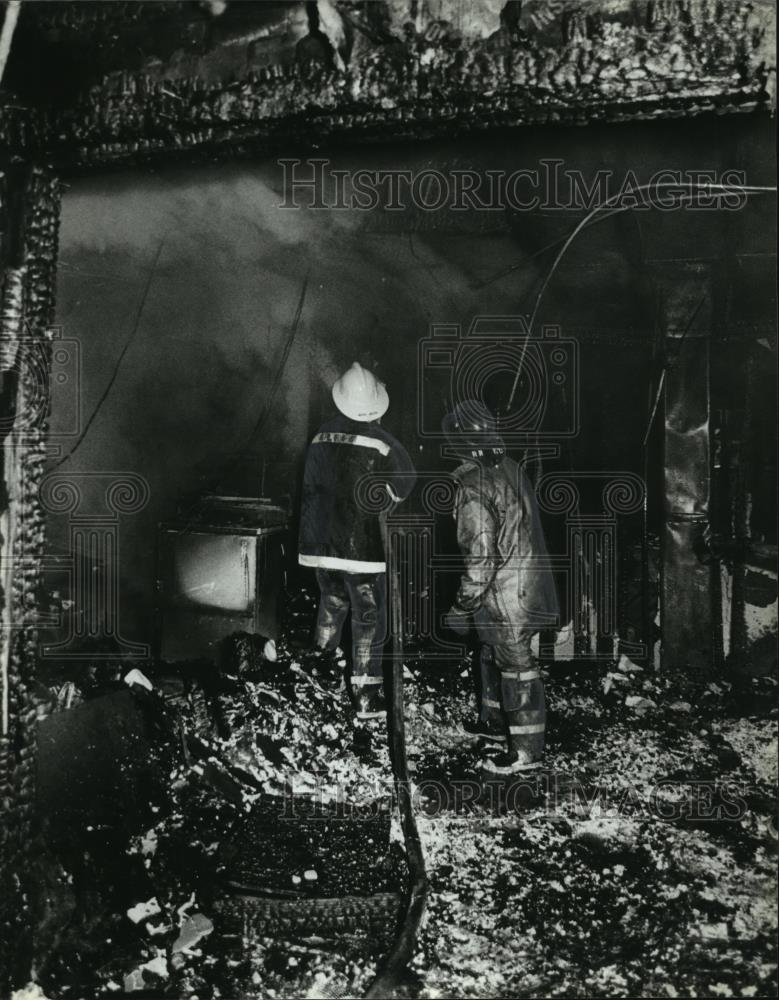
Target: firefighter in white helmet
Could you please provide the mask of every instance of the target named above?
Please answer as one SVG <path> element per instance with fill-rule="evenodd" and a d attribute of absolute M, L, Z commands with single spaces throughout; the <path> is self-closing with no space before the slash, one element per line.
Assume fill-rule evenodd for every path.
<path fill-rule="evenodd" d="M 316 649 L 327 652 L 337 649 L 346 617 L 351 609 L 352 651 L 351 684 L 358 719 L 380 718 L 386 714 L 381 656 L 386 633 L 386 566 L 381 524 L 375 506 L 368 502 L 364 487 L 383 489 L 393 502 L 401 502 L 412 490 L 416 474 L 405 448 L 378 424 L 390 404 L 385 386 L 368 370 L 356 362 L 334 384 L 331 395 L 340 414 L 322 426 L 309 445 L 304 474 L 299 543 L 299 564 L 316 569 L 320 593 L 315 639 Z"/>

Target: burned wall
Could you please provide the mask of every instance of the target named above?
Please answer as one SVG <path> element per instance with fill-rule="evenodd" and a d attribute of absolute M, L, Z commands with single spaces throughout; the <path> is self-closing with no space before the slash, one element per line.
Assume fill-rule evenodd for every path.
<path fill-rule="evenodd" d="M 121 523 L 121 617 L 127 638 L 148 642 L 152 617 L 156 524 L 200 492 L 288 495 L 294 507 L 306 440 L 331 410 L 328 387 L 338 372 L 356 359 L 375 366 L 391 392 L 385 425 L 405 441 L 421 468 L 441 468 L 437 446 L 420 434 L 417 349 L 432 324 L 455 323 L 466 329 L 475 316 L 528 316 L 564 238 L 586 217 L 588 192 L 610 171 L 610 195 L 667 170 L 708 172 L 709 179 L 740 169 L 747 184 L 770 184 L 773 159 L 772 124 L 760 115 L 722 121 L 715 133 L 709 121 L 527 130 L 462 141 L 325 151 L 323 205 L 311 208 L 311 191 L 302 186 L 292 192 L 289 179 L 313 177 L 309 163 L 284 168 L 275 161 L 73 179 L 64 198 L 58 309 L 63 338 L 75 341 L 81 356 L 79 433 L 74 433 L 72 381 L 53 385 L 54 436 L 60 473 L 108 472 L 141 475 L 149 484 L 149 502 Z M 555 323 L 581 346 L 576 388 L 582 424 L 545 471 L 643 471 L 642 441 L 650 408 L 650 379 L 658 373 L 654 269 L 659 262 L 705 258 L 717 274 L 712 335 L 736 344 L 773 339 L 772 222 L 764 204 L 744 198 L 725 210 L 644 208 L 599 216 L 570 246 L 544 292 L 534 327 Z M 351 186 L 343 208 L 334 176 L 362 171 L 437 171 L 450 181 L 457 171 L 507 175 L 523 169 L 514 204 L 490 209 L 472 199 L 437 207 L 437 181 L 429 172 L 425 183 L 399 206 L 353 204 Z M 67 557 L 66 517 L 50 517 L 53 550 Z M 304 301 L 294 342 L 287 343 L 301 296 Z M 252 433 L 271 396 L 274 404 L 259 434 Z M 429 398 L 426 404 L 439 420 L 444 400 Z M 570 175 L 578 171 L 585 187 L 571 194 Z"/>
<path fill-rule="evenodd" d="M 590 0 L 586 3 L 550 0 L 428 0 L 277 2 L 221 0 L 217 3 L 40 2 L 23 6 L 5 84 L 16 97 L 0 115 L 0 131 L 19 152 L 45 151 L 62 165 L 141 161 L 181 155 L 204 147 L 267 153 L 294 143 L 307 147 L 329 136 L 391 137 L 445 135 L 486 126 L 554 122 L 621 121 L 749 110 L 772 104 L 775 81 L 775 6 L 766 0 L 679 0 Z"/>
<path fill-rule="evenodd" d="M 37 707 L 36 678 L 38 627 L 42 620 L 38 610 L 44 554 L 44 516 L 40 501 L 40 485 L 45 462 L 48 419 L 47 376 L 52 349 L 49 334 L 53 320 L 60 188 L 48 170 L 17 167 L 0 178 L 0 264 L 2 268 L 2 307 L 0 311 L 0 421 L 3 461 L 0 483 L 0 811 L 0 951 L 9 958 L 0 965 L 0 992 L 6 994 L 17 977 L 23 977 L 30 962 L 30 930 L 32 923 L 32 891 L 29 855 L 35 831 L 34 815 Z"/>

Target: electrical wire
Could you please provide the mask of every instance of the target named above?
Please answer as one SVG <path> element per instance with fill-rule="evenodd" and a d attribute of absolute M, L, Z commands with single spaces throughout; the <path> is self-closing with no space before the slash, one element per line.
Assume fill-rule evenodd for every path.
<path fill-rule="evenodd" d="M 529 341 L 541 301 L 551 279 L 568 249 L 582 230 L 601 213 L 610 209 L 608 214 L 596 220 L 601 221 L 621 212 L 632 210 L 637 206 L 618 206 L 615 202 L 625 196 L 621 191 L 591 210 L 576 226 L 566 239 L 554 260 L 539 290 L 528 324 L 528 336 L 524 341 L 516 373 L 506 409 L 507 414 L 511 409 L 518 385 Z M 688 181 L 689 188 L 697 190 L 705 190 L 710 194 L 718 194 L 722 196 L 735 193 L 742 194 L 776 193 L 776 186 L 700 184 Z M 651 189 L 656 191 L 672 187 L 677 192 L 681 184 L 672 182 L 657 184 L 643 184 L 631 189 L 630 194 L 634 195 Z M 693 196 L 693 191 L 679 195 L 680 199 Z"/>
<path fill-rule="evenodd" d="M 269 391 L 265 405 L 243 445 L 228 462 L 224 464 L 216 476 L 200 493 L 198 497 L 180 517 L 184 524 L 177 531 L 182 534 L 187 533 L 194 522 L 194 516 L 200 504 L 203 492 L 207 494 L 216 492 L 226 476 L 235 466 L 264 425 L 272 411 L 278 389 L 281 382 L 292 347 L 296 338 L 305 301 L 310 274 L 310 269 L 305 275 L 291 327 L 282 351 L 282 355 Z"/>
<path fill-rule="evenodd" d="M 159 246 L 149 273 L 143 295 L 136 316 L 133 328 L 115 363 L 112 374 L 89 418 L 82 432 L 69 452 L 56 462 L 52 469 L 56 469 L 72 458 L 83 442 L 100 410 L 108 396 L 117 378 L 121 364 L 136 336 L 147 300 L 153 279 L 164 244 L 163 239 Z"/>
<path fill-rule="evenodd" d="M 666 375 L 670 367 L 668 361 L 663 367 L 658 383 L 658 386 L 644 436 L 642 442 L 642 448 L 646 448 L 657 411 L 661 397 Z M 707 298 L 707 294 L 704 294 L 692 314 L 679 340 L 679 351 L 692 325 Z"/>
<path fill-rule="evenodd" d="M 529 342 L 543 296 L 553 276 L 566 252 L 579 234 L 591 224 L 602 221 L 622 212 L 637 207 L 612 204 L 623 196 L 621 192 L 600 205 L 596 206 L 577 224 L 563 243 L 539 289 L 529 321 L 514 379 L 505 412 L 510 412 L 520 379 Z M 745 194 L 776 193 L 776 186 L 700 184 L 689 182 L 690 192 L 680 194 L 680 201 L 686 197 L 691 198 L 694 190 L 706 190 L 711 194 L 714 188 L 720 194 L 738 193 Z M 668 367 L 667 362 L 661 374 L 655 398 L 643 442 L 643 451 L 646 456 L 646 447 L 662 393 Z M 675 183 L 666 184 L 642 184 L 631 190 L 632 195 L 651 188 L 655 190 L 671 188 L 677 191 L 680 185 Z M 696 308 L 685 329 L 682 340 L 686 335 L 705 300 L 705 295 Z M 643 514 L 646 520 L 646 497 Z"/>
<path fill-rule="evenodd" d="M 310 269 L 304 277 L 300 294 L 291 326 L 283 348 L 282 355 L 267 397 L 266 403 L 243 446 L 233 458 L 222 469 L 216 482 L 211 486 L 209 491 L 213 491 L 220 484 L 227 472 L 231 471 L 237 462 L 263 427 L 272 411 L 275 400 L 287 363 L 292 347 L 296 338 L 305 301 L 310 274 Z"/>

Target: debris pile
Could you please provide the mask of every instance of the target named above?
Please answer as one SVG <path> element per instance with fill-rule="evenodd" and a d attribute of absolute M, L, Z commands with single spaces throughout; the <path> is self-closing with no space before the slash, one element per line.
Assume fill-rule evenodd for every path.
<path fill-rule="evenodd" d="M 379 941 L 369 927 L 348 934 L 270 935 L 252 940 L 250 949 L 230 941 L 219 908 L 232 876 L 247 878 L 248 855 L 236 858 L 236 843 L 252 846 L 263 862 L 257 875 L 268 891 L 301 898 L 397 892 L 402 864 L 402 839 L 392 813 L 392 786 L 385 725 L 372 723 L 370 730 L 355 728 L 335 662 L 330 670 L 310 653 L 293 656 L 285 640 L 278 643 L 275 661 L 266 658 L 264 641 L 240 635 L 226 669 L 219 674 L 211 664 L 186 664 L 178 668 L 86 672 L 84 687 L 67 691 L 67 703 L 94 716 L 103 701 L 120 702 L 125 716 L 133 720 L 135 710 L 153 719 L 158 741 L 151 754 L 164 774 L 165 801 L 152 807 L 150 826 L 137 821 L 128 830 L 112 829 L 105 809 L 97 823 L 87 815 L 73 816 L 72 842 L 85 845 L 51 861 L 47 878 L 56 883 L 61 896 L 45 946 L 41 938 L 40 981 L 49 998 L 126 994 L 231 997 L 239 986 L 246 996 L 298 997 L 312 990 L 365 991 L 395 924 L 391 919 Z M 45 712 L 58 720 L 71 716 L 59 686 L 44 694 Z M 336 810 L 334 823 L 318 818 L 306 827 L 316 843 L 301 837 L 301 810 Z M 350 845 L 343 817 L 357 810 L 361 838 Z M 288 822 L 261 825 L 279 802 L 292 811 Z"/>
<path fill-rule="evenodd" d="M 414 968 L 422 984 L 418 997 L 581 996 L 769 996 L 776 992 L 776 683 L 763 678 L 740 685 L 723 680 L 698 688 L 622 659 L 619 663 L 556 665 L 546 674 L 548 713 L 547 769 L 542 774 L 473 795 L 478 777 L 473 744 L 463 736 L 458 721 L 473 713 L 475 702 L 465 662 L 439 685 L 429 670 L 409 685 L 408 700 L 428 700 L 431 688 L 449 689 L 445 699 L 433 696 L 440 715 L 437 727 L 422 711 L 410 714 L 408 724 L 418 792 L 419 825 L 433 890 Z"/>
<path fill-rule="evenodd" d="M 431 891 L 408 987 L 409 997 L 767 995 L 776 991 L 776 684 L 771 678 L 714 680 L 700 688 L 631 661 L 556 664 L 545 671 L 548 713 L 547 769 L 514 782 L 485 783 L 478 769 L 479 747 L 461 728 L 475 706 L 470 661 L 436 662 L 410 646 L 404 673 L 409 765 Z M 330 824 L 337 864 L 323 846 L 259 832 L 254 838 L 268 844 L 262 872 L 270 887 L 313 902 L 337 892 L 378 892 L 392 886 L 392 852 L 401 850 L 398 825 L 390 809 L 391 775 L 384 729 L 359 742 L 340 685 L 341 666 L 292 650 L 311 621 L 313 602 L 304 595 L 271 662 L 262 657 L 261 643 L 242 636 L 226 671 L 189 665 L 174 674 L 143 669 L 154 690 L 118 681 L 122 697 L 163 713 L 156 749 L 165 765 L 165 800 L 153 805 L 152 819 L 128 831 L 89 821 L 79 832 L 79 849 L 43 867 L 39 880 L 53 902 L 40 932 L 39 985 L 49 999 L 117 994 L 210 998 L 363 995 L 389 942 L 349 928 L 339 935 L 279 933 L 232 940 L 220 910 L 226 870 L 237 877 L 243 862 L 229 850 L 270 804 L 304 802 L 328 815 L 365 810 L 367 840 L 387 838 L 393 850 L 357 885 L 346 870 L 349 851 L 360 851 Z"/>

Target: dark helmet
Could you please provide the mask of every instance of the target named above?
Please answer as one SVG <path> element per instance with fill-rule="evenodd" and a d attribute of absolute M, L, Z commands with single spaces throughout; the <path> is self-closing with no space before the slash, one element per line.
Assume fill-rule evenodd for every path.
<path fill-rule="evenodd" d="M 498 465 L 505 456 L 505 445 L 498 431 L 496 419 L 482 401 L 464 400 L 456 406 L 454 410 L 445 416 L 442 422 L 442 429 L 456 455 L 464 458 L 473 459 L 484 464 Z"/>

